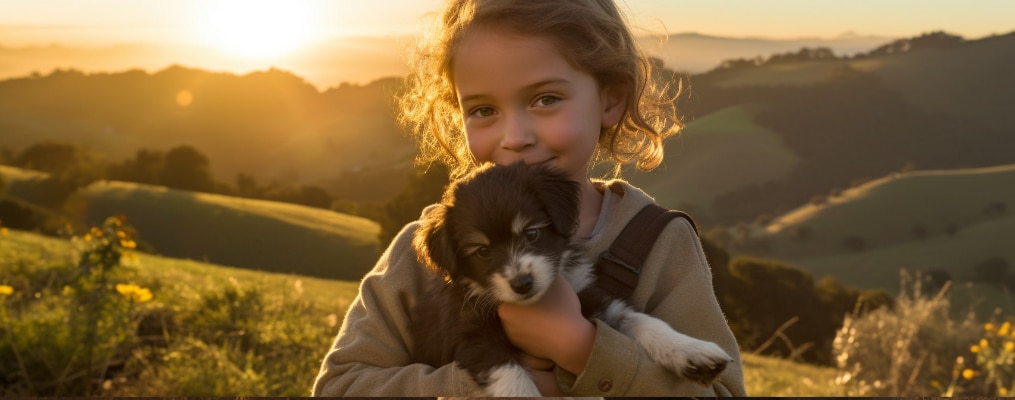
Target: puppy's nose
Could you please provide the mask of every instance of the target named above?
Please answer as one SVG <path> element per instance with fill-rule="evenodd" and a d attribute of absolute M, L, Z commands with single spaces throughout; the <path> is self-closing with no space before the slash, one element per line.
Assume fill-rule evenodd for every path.
<path fill-rule="evenodd" d="M 518 294 L 526 294 L 532 289 L 533 285 L 533 277 L 529 274 L 524 274 L 526 275 L 519 276 L 515 278 L 510 281 L 510 285 L 513 291 Z"/>

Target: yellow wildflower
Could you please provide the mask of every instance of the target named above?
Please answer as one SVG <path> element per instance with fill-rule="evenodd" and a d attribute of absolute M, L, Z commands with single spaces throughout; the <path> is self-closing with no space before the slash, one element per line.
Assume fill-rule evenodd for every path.
<path fill-rule="evenodd" d="M 1000 336 L 1007 336 L 1009 333 L 1011 327 L 1011 323 L 1009 321 L 1005 321 L 999 329 L 997 333 Z"/>
<path fill-rule="evenodd" d="M 62 292 L 64 296 L 69 296 L 73 293 L 73 289 L 68 285 L 65 285 L 63 288 Z"/>
<path fill-rule="evenodd" d="M 118 230 L 117 233 L 118 238 L 122 239 L 126 239 L 126 234 L 124 231 L 120 230 Z"/>
<path fill-rule="evenodd" d="M 8 234 L 8 229 L 6 228 L 0 228 L 0 236 L 6 237 Z"/>
<path fill-rule="evenodd" d="M 13 294 L 13 287 L 12 287 L 8 285 L 0 285 L 0 296 L 5 296 Z"/>
<path fill-rule="evenodd" d="M 1015 350 L 1015 343 L 1014 343 L 1011 341 L 1006 341 L 1003 346 L 1004 350 L 1008 352 Z"/>
<path fill-rule="evenodd" d="M 972 380 L 976 375 L 976 371 L 968 368 L 962 371 L 962 375 L 964 379 L 968 380 Z"/>
<path fill-rule="evenodd" d="M 126 297 L 136 302 L 145 302 L 151 300 L 152 294 L 150 290 L 134 284 L 117 284 L 116 287 L 117 292 Z"/>
<path fill-rule="evenodd" d="M 989 347 L 989 342 L 985 339 L 981 339 L 979 343 L 979 345 L 981 348 L 985 348 Z"/>
<path fill-rule="evenodd" d="M 146 302 L 152 299 L 153 296 L 150 290 L 146 288 L 141 288 L 132 295 L 132 299 L 137 302 Z"/>
<path fill-rule="evenodd" d="M 93 240 L 91 234 L 85 234 L 83 238 L 86 242 Z"/>
<path fill-rule="evenodd" d="M 121 239 L 120 241 L 120 245 L 125 248 L 136 248 L 136 242 L 132 240 L 126 239 Z"/>
<path fill-rule="evenodd" d="M 975 344 L 970 347 L 970 352 L 975 353 L 979 353 L 981 350 L 980 346 Z"/>
<path fill-rule="evenodd" d="M 939 381 L 935 380 L 931 380 L 930 383 L 931 386 L 935 388 L 940 389 L 941 385 Z"/>
<path fill-rule="evenodd" d="M 1000 396 L 1004 396 L 1007 395 L 1008 391 L 1007 388 L 1001 387 L 998 388 L 998 393 Z"/>

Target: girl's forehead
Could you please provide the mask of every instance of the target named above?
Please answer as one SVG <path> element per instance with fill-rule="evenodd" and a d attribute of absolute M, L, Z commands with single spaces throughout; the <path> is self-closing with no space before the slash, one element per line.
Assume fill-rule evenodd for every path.
<path fill-rule="evenodd" d="M 516 57 L 527 56 L 532 57 L 531 61 L 538 62 L 542 60 L 547 62 L 554 63 L 562 61 L 575 70 L 585 70 L 572 61 L 571 54 L 563 49 L 555 39 L 541 35 L 519 32 L 515 30 L 496 27 L 481 26 L 468 29 L 458 42 L 449 66 L 453 75 L 456 69 L 462 67 L 462 60 L 469 61 L 479 61 L 491 58 L 501 58 L 510 63 Z"/>
<path fill-rule="evenodd" d="M 576 71 L 561 53 L 556 45 L 550 41 L 534 35 L 523 35 L 497 30 L 476 30 L 463 37 L 452 65 L 452 76 L 457 85 L 463 82 L 486 82 L 499 79 L 524 80 L 532 75 L 542 79 L 542 75 L 550 74 L 571 73 Z"/>

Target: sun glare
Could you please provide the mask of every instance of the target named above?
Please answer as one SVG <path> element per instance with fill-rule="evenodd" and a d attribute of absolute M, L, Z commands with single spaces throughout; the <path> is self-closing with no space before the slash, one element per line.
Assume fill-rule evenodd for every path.
<path fill-rule="evenodd" d="M 200 29 L 205 40 L 224 51 L 243 57 L 254 58 L 271 58 L 287 54 L 310 43 L 313 38 L 312 21 L 313 13 L 306 1 L 255 0 L 219 0 L 203 4 Z"/>

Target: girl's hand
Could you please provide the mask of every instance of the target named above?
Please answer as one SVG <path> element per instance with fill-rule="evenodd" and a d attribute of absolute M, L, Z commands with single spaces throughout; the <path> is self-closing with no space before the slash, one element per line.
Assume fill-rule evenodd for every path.
<path fill-rule="evenodd" d="M 581 306 L 575 291 L 563 277 L 558 276 L 540 300 L 535 303 L 527 305 L 505 304 L 500 305 L 498 310 L 505 332 L 512 344 L 534 358 L 550 360 L 574 375 L 579 375 L 583 372 L 594 343 L 596 330 L 595 325 L 581 314 Z"/>

